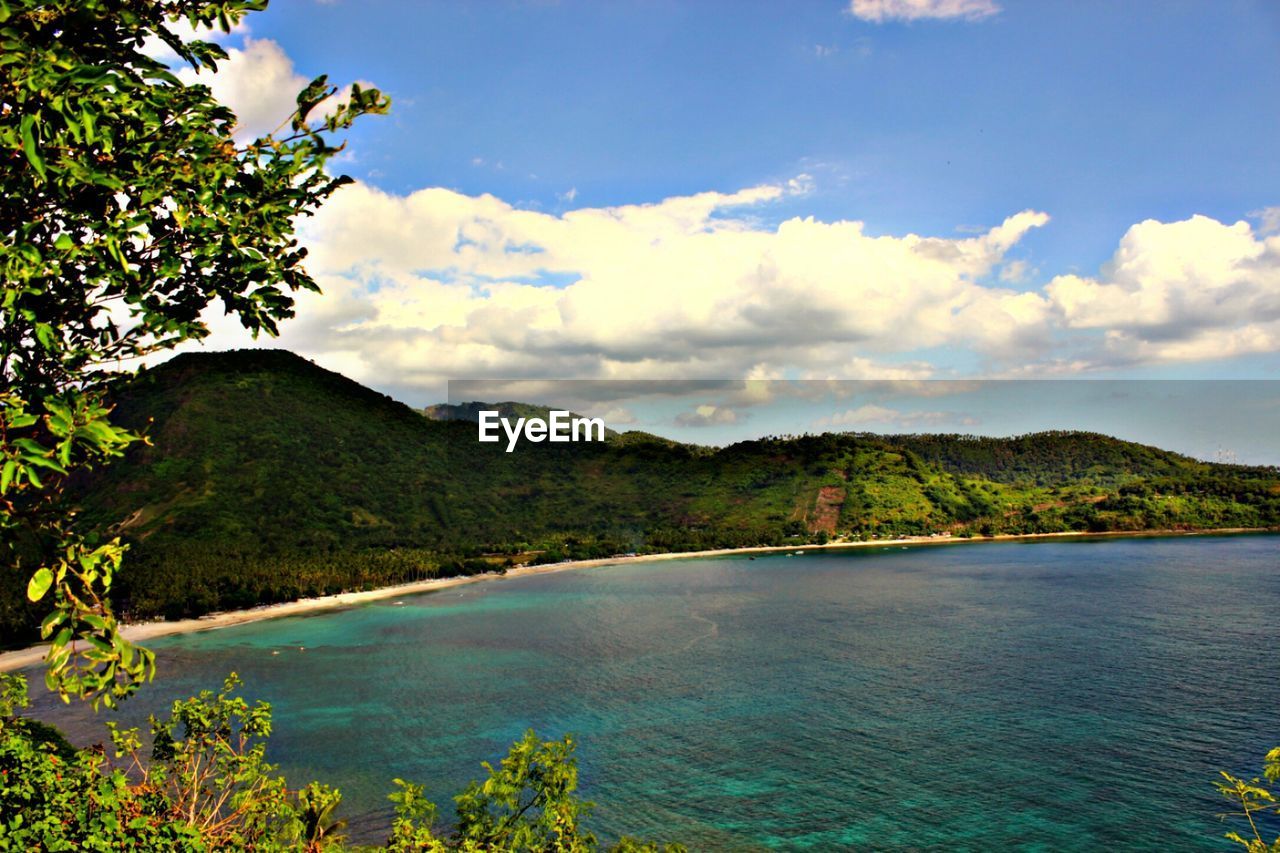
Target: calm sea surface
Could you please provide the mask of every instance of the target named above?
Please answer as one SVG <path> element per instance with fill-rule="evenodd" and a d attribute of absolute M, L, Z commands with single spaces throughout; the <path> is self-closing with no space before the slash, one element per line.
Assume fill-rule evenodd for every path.
<path fill-rule="evenodd" d="M 497 581 L 308 617 L 289 618 L 158 641 L 160 679 L 128 704 L 123 716 L 134 721 L 237 670 L 251 695 L 273 703 L 276 725 L 269 753 L 294 783 L 318 778 L 341 787 L 356 836 L 373 841 L 386 825 L 392 777 L 421 781 L 449 816 L 450 798 L 529 726 L 546 735 L 576 734 L 585 795 L 600 804 L 591 824 L 608 837 L 623 833 L 683 840 L 695 849 L 854 849 L 903 847 L 988 850 L 1229 849 L 1213 783 L 1218 768 L 1257 774 L 1265 749 L 1280 744 L 1280 535 L 1021 542 L 635 564 Z M 100 731 L 82 712 L 58 710 L 40 687 L 38 707 L 83 742 Z"/>

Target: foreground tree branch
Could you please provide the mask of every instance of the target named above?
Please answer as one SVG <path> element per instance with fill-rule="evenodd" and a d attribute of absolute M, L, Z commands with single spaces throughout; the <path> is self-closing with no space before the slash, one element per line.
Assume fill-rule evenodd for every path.
<path fill-rule="evenodd" d="M 267 0 L 0 0 L 0 375 L 0 564 L 28 578 L 28 598 L 50 608 L 40 632 L 53 646 L 48 658 L 48 686 L 64 695 L 114 703 L 154 672 L 154 658 L 122 638 L 108 596 L 125 551 L 119 540 L 80 530 L 63 496 L 65 483 L 79 471 L 110 462 L 143 437 L 113 426 L 103 396 L 118 363 L 206 337 L 205 310 L 218 305 L 254 333 L 276 334 L 278 322 L 293 315 L 294 293 L 318 288 L 302 266 L 306 253 L 295 237 L 295 217 L 309 215 L 349 178 L 329 175 L 325 165 L 343 146 L 334 138 L 363 115 L 386 112 L 389 102 L 378 90 L 354 86 L 329 114 L 316 115 L 317 107 L 339 91 L 323 75 L 301 92 L 279 132 L 240 142 L 234 112 L 214 100 L 207 86 L 183 84 L 168 66 L 142 51 L 148 39 L 159 39 L 190 67 L 214 71 L 227 54 L 213 42 L 179 37 L 174 25 L 229 31 L 246 13 L 265 8 Z"/>

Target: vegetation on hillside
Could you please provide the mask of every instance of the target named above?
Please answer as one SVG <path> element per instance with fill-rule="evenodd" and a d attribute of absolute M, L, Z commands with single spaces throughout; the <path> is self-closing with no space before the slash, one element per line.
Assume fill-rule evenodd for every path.
<path fill-rule="evenodd" d="M 477 442 L 473 423 L 429 419 L 400 403 L 285 351 L 257 350 L 181 356 L 120 386 L 113 397 L 120 425 L 147 434 L 150 444 L 133 448 L 126 460 L 77 483 L 82 524 L 119 533 L 132 548 L 112 600 L 130 618 L 175 617 L 418 579 L 493 570 L 523 562 L 680 550 L 933 534 L 961 537 L 987 534 L 1276 526 L 1280 521 L 1280 474 L 1275 469 L 1208 464 L 1157 449 L 1088 433 L 1048 433 L 1011 439 L 846 434 L 760 439 L 713 450 L 630 432 L 601 444 L 524 444 L 515 452 Z M 0 616 L 10 643 L 28 640 L 30 619 L 17 592 L 11 590 Z"/>

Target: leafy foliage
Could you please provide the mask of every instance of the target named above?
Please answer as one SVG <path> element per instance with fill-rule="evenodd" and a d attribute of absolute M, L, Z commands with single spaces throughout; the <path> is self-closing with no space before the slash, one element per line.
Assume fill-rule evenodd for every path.
<path fill-rule="evenodd" d="M 170 68 L 143 50 L 147 39 L 158 39 L 194 69 L 215 70 L 227 54 L 213 42 L 180 39 L 175 25 L 229 29 L 247 13 L 267 6 L 260 0 L 0 0 L 0 334 L 0 531 L 0 561 L 27 579 L 28 598 L 52 611 L 40 630 L 54 644 L 48 667 L 50 686 L 62 692 L 114 702 L 152 672 L 152 657 L 122 640 L 107 596 L 124 552 L 119 540 L 101 542 L 74 529 L 62 498 L 67 479 L 118 456 L 142 436 L 113 425 L 102 392 L 113 365 L 207 335 L 201 312 L 217 304 L 255 333 L 275 333 L 278 321 L 292 315 L 292 292 L 317 289 L 300 264 L 306 254 L 293 237 L 293 218 L 311 211 L 348 179 L 327 174 L 325 164 L 341 148 L 329 139 L 362 115 L 386 111 L 386 97 L 355 86 L 330 115 L 315 116 L 315 108 L 337 90 L 320 76 L 304 90 L 277 133 L 242 142 L 233 112 L 214 100 L 207 86 L 183 84 Z"/>
<path fill-rule="evenodd" d="M 387 848 L 396 851 L 556 851 L 560 853 L 585 853 L 599 849 L 600 843 L 595 834 L 581 827 L 581 820 L 591 812 L 592 804 L 576 798 L 578 771 L 573 754 L 575 745 L 571 735 L 556 741 L 543 741 L 530 729 L 511 749 L 496 768 L 488 762 L 482 763 L 489 775 L 485 782 L 472 782 L 464 792 L 456 797 L 457 827 L 441 837 L 433 828 L 437 807 L 424 798 L 422 786 L 395 779 L 398 790 L 389 797 L 396 806 L 396 816 Z M 619 853 L 684 853 L 685 848 L 678 844 L 660 845 L 624 837 L 610 849 Z"/>
<path fill-rule="evenodd" d="M 1280 835 L 1269 844 L 1264 840 L 1259 823 L 1261 817 L 1267 815 L 1280 815 L 1280 795 L 1266 786 L 1260 777 L 1245 780 L 1222 771 L 1223 782 L 1216 783 L 1216 787 L 1224 797 L 1240 807 L 1240 811 L 1222 815 L 1223 818 L 1244 818 L 1249 828 L 1247 836 L 1234 831 L 1227 833 L 1226 837 L 1242 846 L 1250 853 L 1280 853 Z M 1268 752 L 1264 760 L 1264 779 L 1270 783 L 1280 782 L 1280 746 Z"/>
<path fill-rule="evenodd" d="M 480 849 L 495 847 L 536 850 L 549 849 L 572 850 L 586 849 L 595 845 L 595 836 L 580 830 L 580 820 L 589 810 L 589 805 L 576 800 L 572 795 L 577 786 L 577 767 L 571 760 L 575 744 L 569 735 L 560 741 L 542 742 L 531 729 L 513 747 L 497 768 L 485 762 L 489 777 L 483 784 L 473 782 L 456 800 L 459 820 L 458 835 Z"/>
<path fill-rule="evenodd" d="M 172 813 L 197 832 L 202 839 L 215 845 L 250 846 L 281 832 L 280 822 L 291 820 L 294 811 L 282 778 L 273 776 L 274 767 L 265 761 L 266 740 L 271 732 L 270 708 L 263 702 L 251 706 L 234 692 L 242 682 L 233 673 L 216 695 L 204 690 L 196 697 L 175 702 L 168 720 L 151 719 L 151 760 L 144 763 L 139 754 L 141 743 L 137 730 L 110 729 L 117 757 L 128 757 L 148 793 L 161 796 Z"/>
<path fill-rule="evenodd" d="M 111 759 L 98 749 L 63 754 L 17 713 L 26 706 L 26 686 L 21 676 L 0 675 L 0 849 L 173 850 L 343 850 L 343 821 L 335 816 L 342 797 L 336 789 L 314 782 L 293 792 L 263 756 L 271 729 L 270 707 L 263 703 L 250 704 L 236 694 L 241 681 L 233 674 L 216 694 L 209 691 L 175 702 L 168 719 L 151 718 L 151 750 L 145 759 L 139 730 L 110 729 L 114 748 Z M 577 769 L 572 738 L 543 742 L 530 730 L 495 767 L 485 762 L 488 777 L 457 797 L 457 818 L 454 826 L 436 827 L 437 808 L 423 797 L 422 787 L 399 779 L 391 797 L 397 811 L 385 849 L 403 851 L 556 851 L 588 853 L 602 848 L 598 838 L 580 824 L 592 806 L 576 797 Z M 678 844 L 662 847 L 625 838 L 612 849 L 633 853 L 683 850 Z"/>

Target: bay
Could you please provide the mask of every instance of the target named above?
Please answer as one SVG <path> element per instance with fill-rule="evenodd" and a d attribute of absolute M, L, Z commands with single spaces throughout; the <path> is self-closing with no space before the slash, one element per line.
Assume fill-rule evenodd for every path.
<path fill-rule="evenodd" d="M 271 702 L 276 720 L 269 753 L 294 784 L 314 778 L 340 786 L 356 840 L 377 841 L 387 825 L 392 777 L 420 781 L 448 816 L 451 798 L 528 727 L 545 736 L 576 735 L 584 795 L 599 804 L 590 824 L 607 837 L 628 834 L 683 841 L 695 849 L 1100 849 L 1229 849 L 1213 783 L 1219 768 L 1255 776 L 1266 749 L 1280 744 L 1280 687 L 1274 655 L 1280 630 L 1280 535 L 1250 535 L 1002 542 L 638 563 L 502 580 L 310 616 L 285 618 L 155 641 L 161 675 L 117 715 L 133 725 L 235 670 L 246 680 L 245 695 Z M 57 722 L 79 743 L 101 739 L 101 720 L 34 689 L 37 715 Z"/>

